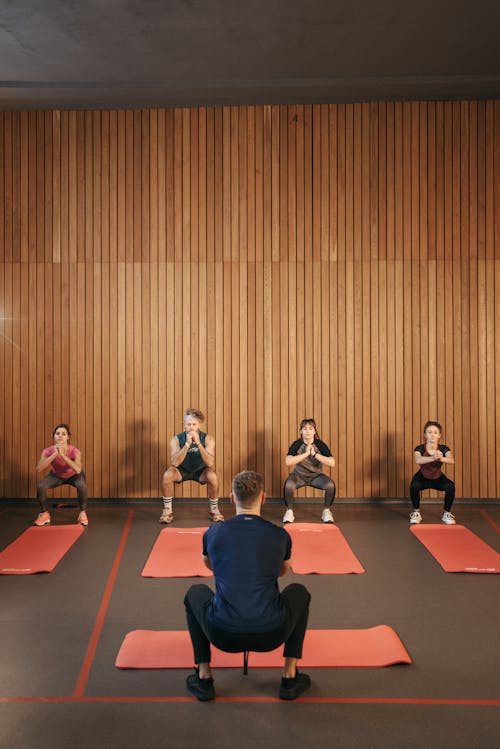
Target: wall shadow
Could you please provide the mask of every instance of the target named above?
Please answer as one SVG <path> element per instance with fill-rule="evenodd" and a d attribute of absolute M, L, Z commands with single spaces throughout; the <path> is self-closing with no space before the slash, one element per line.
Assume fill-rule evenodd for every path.
<path fill-rule="evenodd" d="M 405 475 L 405 461 L 404 456 L 398 448 L 396 434 L 393 432 L 387 432 L 381 439 L 378 445 L 379 451 L 376 459 L 367 462 L 363 469 L 371 472 L 372 476 L 377 476 L 379 479 L 379 487 L 378 494 L 370 496 L 371 501 L 375 502 L 388 498 L 401 498 L 401 488 L 403 488 L 403 497 L 407 497 L 409 483 L 412 478 Z"/>
<path fill-rule="evenodd" d="M 117 474 L 109 483 L 109 494 L 110 498 L 133 497 L 140 498 L 149 497 L 151 489 L 151 483 L 156 478 L 152 476 L 152 456 L 159 448 L 158 444 L 154 444 L 151 440 L 152 423 L 144 419 L 137 419 L 127 424 L 125 442 L 125 447 L 117 453 Z M 156 479 L 158 486 L 158 496 L 160 496 L 160 484 L 161 474 Z M 161 464 L 159 469 L 162 473 L 166 468 Z"/>
<path fill-rule="evenodd" d="M 12 443 L 8 443 L 3 437 L 0 441 L 0 450 L 3 457 L 3 461 L 4 469 L 0 476 L 0 497 L 6 499 L 22 499 L 29 498 L 30 492 L 30 482 L 31 474 L 24 469 L 19 461 L 13 458 L 12 453 Z M 34 485 L 36 491 L 36 479 Z M 33 468 L 33 476 L 35 472 Z"/>

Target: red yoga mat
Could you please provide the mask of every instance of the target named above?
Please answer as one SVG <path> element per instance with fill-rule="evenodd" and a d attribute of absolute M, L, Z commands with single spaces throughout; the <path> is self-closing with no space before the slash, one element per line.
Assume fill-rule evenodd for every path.
<path fill-rule="evenodd" d="M 212 572 L 204 565 L 201 555 L 202 551 L 202 537 L 208 527 L 199 527 L 195 528 L 166 528 L 160 532 L 143 569 L 142 577 L 166 578 L 183 577 L 207 577 L 212 576 Z"/>
<path fill-rule="evenodd" d="M 307 668 L 316 667 L 332 668 L 343 667 L 383 667 L 399 663 L 411 663 L 411 659 L 399 637 L 390 626 L 380 625 L 369 629 L 349 630 L 308 630 L 304 641 L 303 656 L 300 662 L 301 667 Z M 127 634 L 120 648 L 115 663 L 117 668 L 144 669 L 189 668 L 193 666 L 193 651 L 188 631 L 164 631 L 136 630 Z M 268 668 L 281 667 L 283 663 L 283 645 L 277 649 L 266 653 L 251 652 L 248 666 L 258 668 Z M 212 647 L 212 666 L 222 668 L 242 667 L 242 653 L 226 653 Z"/>
<path fill-rule="evenodd" d="M 290 533 L 293 542 L 292 551 L 292 570 L 298 574 L 347 574 L 351 573 L 360 574 L 365 571 L 338 527 L 328 524 L 322 525 L 310 523 L 286 524 L 285 529 Z"/>
<path fill-rule="evenodd" d="M 63 557 L 85 530 L 81 525 L 54 525 L 56 526 L 31 527 L 0 553 L 0 574 L 9 575 L 18 574 L 23 575 L 52 571 Z"/>
<path fill-rule="evenodd" d="M 449 526 L 434 524 L 425 525 L 413 525 L 409 529 L 428 550 L 446 572 L 493 573 L 500 573 L 500 554 L 465 527 L 460 525 Z"/>

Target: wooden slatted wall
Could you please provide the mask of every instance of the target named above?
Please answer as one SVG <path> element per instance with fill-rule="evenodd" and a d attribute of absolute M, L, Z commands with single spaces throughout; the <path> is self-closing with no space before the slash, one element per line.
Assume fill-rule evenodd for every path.
<path fill-rule="evenodd" d="M 33 112 L 0 114 L 0 494 L 4 497 L 35 496 L 35 464 L 57 421 L 68 421 L 83 455 L 92 497 L 156 497 L 168 454 L 169 436 L 180 429 L 184 407 L 197 406 L 208 414 L 208 430 L 215 435 L 222 496 L 228 495 L 232 473 L 249 466 L 264 473 L 269 496 L 279 496 L 285 475 L 284 456 L 302 417 L 315 416 L 338 461 L 333 474 L 340 497 L 404 497 L 414 468 L 413 451 L 426 418 L 441 420 L 458 462 L 452 474 L 460 497 L 499 497 L 500 488 L 500 101 L 221 108 L 104 112 Z M 205 496 L 191 483 L 179 493 L 184 496 Z"/>

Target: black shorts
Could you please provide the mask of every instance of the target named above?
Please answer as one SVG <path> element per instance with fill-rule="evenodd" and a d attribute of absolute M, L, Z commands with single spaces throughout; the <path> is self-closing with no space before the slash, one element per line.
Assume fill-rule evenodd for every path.
<path fill-rule="evenodd" d="M 201 480 L 200 477 L 206 470 L 206 466 L 195 472 L 191 472 L 187 471 L 180 466 L 177 467 L 181 475 L 181 480 L 174 483 L 181 483 L 185 481 L 194 481 L 202 485 L 207 483 L 206 480 Z"/>

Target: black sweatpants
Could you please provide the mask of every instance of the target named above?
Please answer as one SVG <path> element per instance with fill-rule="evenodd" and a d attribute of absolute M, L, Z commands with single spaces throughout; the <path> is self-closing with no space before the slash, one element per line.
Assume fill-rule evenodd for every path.
<path fill-rule="evenodd" d="M 209 621 L 209 612 L 214 593 L 205 583 L 191 586 L 187 592 L 184 601 L 188 625 L 194 652 L 195 663 L 210 663 L 211 659 L 210 644 L 225 652 L 241 652 L 246 651 L 267 652 L 275 649 L 284 642 L 284 657 L 301 658 L 303 644 L 308 622 L 310 594 L 302 584 L 294 583 L 286 587 L 280 594 L 287 613 L 286 620 L 282 626 L 272 631 L 256 633 L 234 633 L 221 630 Z"/>
<path fill-rule="evenodd" d="M 410 486 L 410 496 L 413 508 L 420 509 L 420 491 L 427 489 L 432 489 L 445 492 L 444 507 L 444 511 L 450 511 L 455 497 L 455 487 L 454 482 L 450 480 L 447 476 L 443 474 L 437 479 L 428 479 L 424 477 L 420 470 L 413 477 Z"/>

